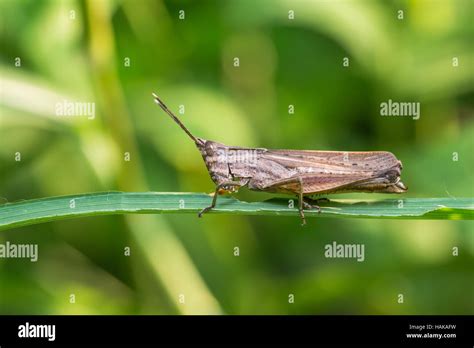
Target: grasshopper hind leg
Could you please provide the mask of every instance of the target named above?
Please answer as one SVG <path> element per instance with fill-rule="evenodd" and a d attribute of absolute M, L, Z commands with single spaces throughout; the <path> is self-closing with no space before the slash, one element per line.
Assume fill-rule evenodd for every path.
<path fill-rule="evenodd" d="M 299 213 L 302 221 L 301 226 L 307 225 L 306 224 L 306 220 L 304 214 L 304 207 L 305 201 L 304 203 L 303 188 L 303 184 L 301 176 L 300 178 L 299 176 L 298 181 L 300 186 L 299 199 Z"/>

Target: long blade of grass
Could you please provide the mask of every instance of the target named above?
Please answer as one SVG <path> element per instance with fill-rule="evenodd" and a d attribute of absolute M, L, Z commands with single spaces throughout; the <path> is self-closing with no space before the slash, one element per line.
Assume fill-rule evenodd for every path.
<path fill-rule="evenodd" d="M 210 195 L 199 193 L 170 193 L 148 192 L 139 193 L 125 192 L 103 192 L 44 198 L 0 205 L 0 230 L 64 219 L 99 215 L 128 214 L 134 213 L 147 214 L 173 213 L 177 214 L 195 213 L 210 204 L 211 199 Z M 347 200 L 332 200 L 326 203 L 321 203 L 321 213 L 314 211 L 306 211 L 305 216 L 333 217 L 374 218 L 409 219 L 433 219 L 470 220 L 474 219 L 474 198 L 406 198 L 404 199 L 394 199 L 363 201 Z M 280 198 L 259 202 L 244 202 L 228 196 L 223 196 L 218 199 L 218 205 L 209 214 L 280 215 L 298 217 L 296 204 L 291 208 L 287 199 Z"/>

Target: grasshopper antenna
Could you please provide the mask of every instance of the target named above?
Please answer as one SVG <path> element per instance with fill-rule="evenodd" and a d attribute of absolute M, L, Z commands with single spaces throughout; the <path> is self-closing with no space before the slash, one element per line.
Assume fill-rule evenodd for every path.
<path fill-rule="evenodd" d="M 168 109 L 168 108 L 160 99 L 155 93 L 151 93 L 154 98 L 155 103 L 157 104 L 179 125 L 194 142 L 201 145 L 203 144 L 203 140 L 195 137 L 184 125 L 173 112 Z"/>

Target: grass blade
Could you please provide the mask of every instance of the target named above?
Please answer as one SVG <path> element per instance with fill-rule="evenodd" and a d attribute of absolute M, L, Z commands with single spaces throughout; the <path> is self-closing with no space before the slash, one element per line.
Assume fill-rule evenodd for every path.
<path fill-rule="evenodd" d="M 210 204 L 211 199 L 209 195 L 200 193 L 169 193 L 147 192 L 140 193 L 126 192 L 101 192 L 66 196 L 51 197 L 12 203 L 7 203 L 0 205 L 0 230 L 64 219 L 100 215 L 123 214 L 137 213 L 142 214 L 177 213 L 195 213 Z M 407 198 L 405 199 L 394 199 L 363 201 L 347 200 L 332 200 L 327 203 L 321 203 L 322 211 L 320 215 L 315 211 L 305 211 L 305 216 L 333 217 L 374 218 L 409 219 L 429 219 L 474 220 L 474 198 Z M 296 208 L 289 208 L 287 199 L 280 198 L 259 202 L 244 202 L 228 196 L 219 197 L 217 207 L 210 214 L 280 215 L 299 217 Z"/>

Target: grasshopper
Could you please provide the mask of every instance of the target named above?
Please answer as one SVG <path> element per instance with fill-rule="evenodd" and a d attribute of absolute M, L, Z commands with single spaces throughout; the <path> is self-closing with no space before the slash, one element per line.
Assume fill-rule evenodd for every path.
<path fill-rule="evenodd" d="M 302 226 L 306 224 L 304 213 L 304 209 L 316 209 L 320 214 L 321 210 L 316 203 L 323 200 L 328 201 L 328 198 L 310 199 L 315 195 L 354 192 L 400 193 L 408 191 L 400 179 L 402 164 L 392 153 L 383 151 L 355 152 L 299 150 L 277 150 L 262 148 L 249 148 L 225 145 L 217 142 L 195 137 L 184 125 L 172 111 L 153 93 L 154 100 L 184 131 L 194 142 L 202 156 L 212 180 L 217 185 L 210 205 L 199 212 L 199 217 L 214 208 L 219 194 L 237 192 L 240 187 L 247 186 L 250 190 L 293 195 L 297 195 L 299 205 L 298 209 L 302 222 Z"/>

